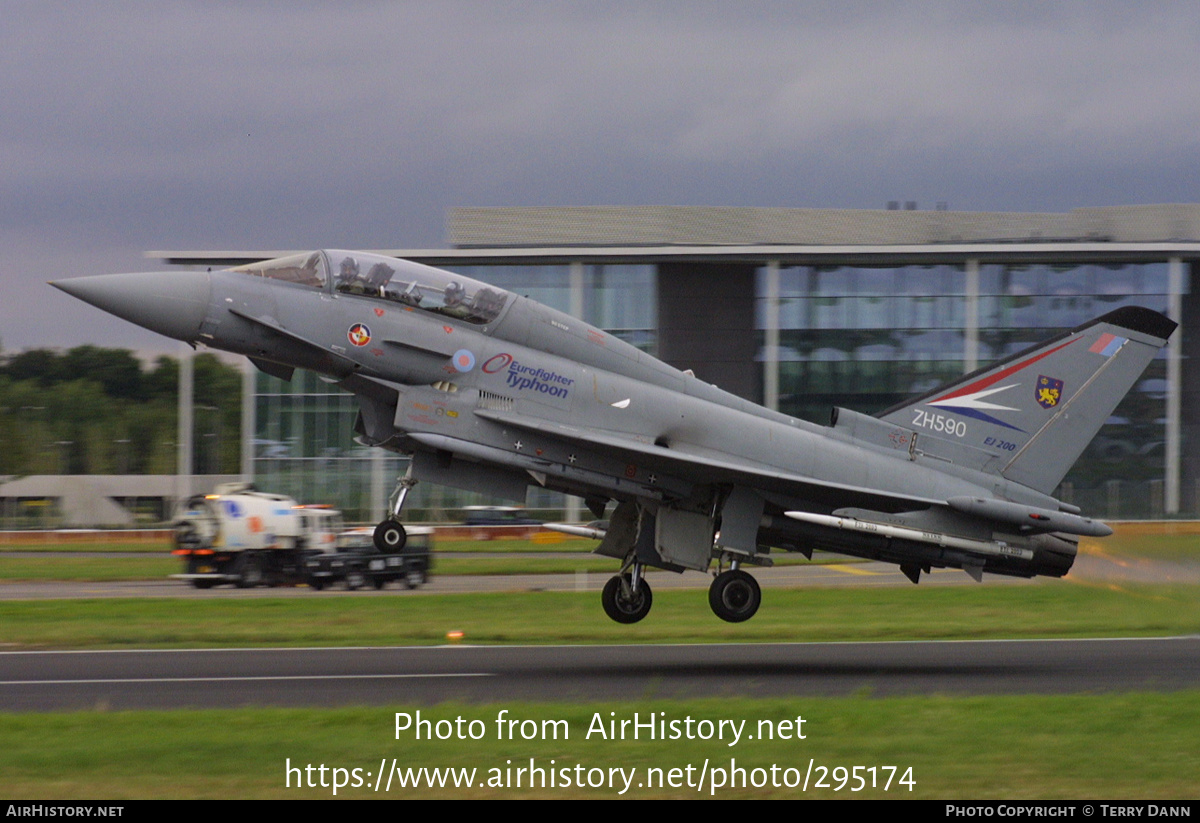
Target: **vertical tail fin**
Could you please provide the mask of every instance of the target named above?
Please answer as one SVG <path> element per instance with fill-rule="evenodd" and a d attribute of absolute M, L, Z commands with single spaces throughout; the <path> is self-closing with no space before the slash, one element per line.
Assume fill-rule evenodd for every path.
<path fill-rule="evenodd" d="M 1127 307 L 1116 310 L 1053 339 L 977 371 L 912 401 L 883 412 L 880 419 L 921 432 L 967 445 L 999 457 L 999 472 L 1006 478 L 1046 493 L 1052 492 L 1178 325 L 1160 313 L 1141 307 Z"/>

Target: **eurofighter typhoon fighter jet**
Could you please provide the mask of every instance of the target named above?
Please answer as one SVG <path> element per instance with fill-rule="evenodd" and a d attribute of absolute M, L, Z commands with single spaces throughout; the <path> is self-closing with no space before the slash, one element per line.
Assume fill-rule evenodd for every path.
<path fill-rule="evenodd" d="M 1177 323 L 1147 308 L 1122 308 L 876 416 L 835 408 L 829 426 L 813 425 L 733 396 L 571 316 L 464 276 L 396 258 L 328 249 L 216 271 L 100 275 L 55 282 L 55 287 L 117 316 L 178 340 L 245 355 L 261 370 L 288 381 L 296 368 L 312 370 L 358 397 L 358 441 L 412 456 L 374 537 L 381 550 L 398 551 L 406 539 L 400 515 L 408 489 L 421 480 L 523 501 L 530 483 L 582 497 L 597 518 L 615 501 L 608 521 L 580 531 L 601 539 L 595 551 L 620 561 L 620 572 L 603 587 L 603 608 L 614 621 L 634 624 L 649 613 L 653 597 L 644 570 L 717 570 L 708 595 L 711 608 L 724 621 L 741 622 L 756 614 L 761 588 L 745 567 L 770 565 L 773 549 L 810 554 L 817 549 L 896 563 L 914 583 L 932 568 L 960 568 L 979 581 L 984 572 L 1021 577 L 1066 575 L 1076 556 L 1078 537 L 1109 535 L 1112 530 L 1050 494 L 1174 330 Z"/>

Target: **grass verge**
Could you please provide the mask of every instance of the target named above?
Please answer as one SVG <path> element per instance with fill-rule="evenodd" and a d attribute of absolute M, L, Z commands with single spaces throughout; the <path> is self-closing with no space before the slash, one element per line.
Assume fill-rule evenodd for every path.
<path fill-rule="evenodd" d="M 734 625 L 719 622 L 708 610 L 705 591 L 665 590 L 655 594 L 653 611 L 643 622 L 630 626 L 617 625 L 603 616 L 597 593 L 532 592 L 373 597 L 151 599 L 147 598 L 0 602 L 0 641 L 5 649 L 440 644 L 451 630 L 463 631 L 467 643 L 533 644 L 826 641 L 846 640 L 1120 636 L 1157 636 L 1200 633 L 1200 599 L 1197 586 L 1087 586 L 1058 580 L 1036 585 L 774 590 L 765 591 L 763 608 L 752 622 Z"/>
<path fill-rule="evenodd" d="M 698 798 L 996 798 L 1010 801 L 1045 798 L 1194 798 L 1200 757 L 1195 741 L 1200 692 L 1179 693 L 1064 696 L 738 699 L 675 701 L 649 697 L 603 704 L 444 705 L 421 709 L 422 720 L 478 720 L 481 739 L 416 740 L 410 730 L 396 734 L 395 711 L 415 713 L 413 707 L 57 713 L 0 715 L 0 768 L 8 795 L 41 799 L 228 798 L 333 798 L 334 767 L 346 770 L 339 779 L 366 785 L 339 787 L 336 797 L 451 798 L 616 797 L 626 778 L 609 769 L 623 769 L 632 784 L 625 797 Z M 753 740 L 645 739 L 614 740 L 586 734 L 596 719 L 633 719 L 633 712 L 666 720 L 744 720 Z M 400 769 L 464 769 L 476 787 L 399 787 L 394 776 L 390 793 L 371 789 L 382 763 L 389 772 L 393 759 Z M 495 719 L 503 708 L 520 720 L 544 720 L 560 720 L 558 739 L 498 740 Z M 834 768 L 875 767 L 876 786 L 855 792 Z M 785 729 L 800 716 L 805 739 L 762 739 L 758 729 Z M 528 787 L 530 759 L 548 785 L 552 771 L 558 786 Z M 882 789 L 887 765 L 899 767 L 887 792 Z M 581 780 L 606 783 L 598 788 L 561 787 Z M 820 767 L 828 769 L 827 788 L 817 788 Z M 913 788 L 897 783 L 910 766 Z M 786 783 L 801 783 L 809 772 L 809 791 Z M 705 783 L 696 788 L 706 761 Z"/>
<path fill-rule="evenodd" d="M 72 549 L 71 556 L 14 556 L 0 551 L 0 581 L 73 581 L 108 582 L 161 579 L 182 570 L 182 561 L 161 551 L 153 555 L 146 553 L 131 557 L 99 557 Z M 506 549 L 493 547 L 484 552 L 473 552 L 471 541 L 463 541 L 464 547 L 445 552 L 440 546 L 435 560 L 435 575 L 569 574 L 580 572 L 614 574 L 619 564 L 613 559 L 592 554 L 589 550 L 548 549 L 529 550 L 529 544 L 517 541 L 503 541 L 512 544 Z M 811 562 L 799 555 L 780 557 L 776 565 L 799 565 Z M 851 558 L 817 554 L 817 563 L 838 562 L 858 562 Z M 543 553 L 561 555 L 570 550 L 573 556 L 537 556 Z M 462 557 L 463 552 L 479 554 L 474 557 Z M 534 556 L 513 557 L 513 553 L 530 554 Z M 39 554 L 53 550 L 39 549 Z"/>

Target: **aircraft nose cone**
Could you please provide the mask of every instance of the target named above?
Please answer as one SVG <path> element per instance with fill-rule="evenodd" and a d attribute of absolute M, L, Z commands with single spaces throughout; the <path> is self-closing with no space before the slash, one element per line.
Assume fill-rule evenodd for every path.
<path fill-rule="evenodd" d="M 172 271 L 100 275 L 50 282 L 52 286 L 103 310 L 148 329 L 179 340 L 192 341 L 196 339 L 200 325 L 207 314 L 211 295 L 211 285 L 208 273 Z"/>

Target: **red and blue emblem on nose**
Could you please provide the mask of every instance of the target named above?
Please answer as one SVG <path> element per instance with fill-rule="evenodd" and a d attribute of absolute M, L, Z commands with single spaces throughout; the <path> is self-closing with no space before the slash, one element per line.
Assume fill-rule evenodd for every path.
<path fill-rule="evenodd" d="M 357 347 L 362 347 L 367 345 L 371 339 L 371 333 L 369 327 L 361 323 L 356 323 L 350 327 L 347 333 L 347 337 L 350 343 Z"/>

